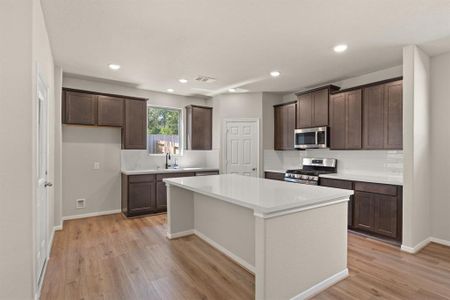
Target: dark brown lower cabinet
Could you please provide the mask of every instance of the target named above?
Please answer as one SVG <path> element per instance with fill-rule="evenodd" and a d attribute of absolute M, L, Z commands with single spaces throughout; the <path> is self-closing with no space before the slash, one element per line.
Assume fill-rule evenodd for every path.
<path fill-rule="evenodd" d="M 156 179 L 155 175 L 134 175 L 132 176 L 122 175 L 122 212 L 128 216 L 134 216 L 156 212 L 157 209 L 156 204 Z"/>
<path fill-rule="evenodd" d="M 394 240 L 401 241 L 402 233 L 402 187 L 391 185 L 362 182 L 356 182 L 341 180 L 321 178 L 320 185 L 330 187 L 348 189 L 352 189 L 356 192 L 350 199 L 348 207 L 348 228 L 359 231 Z"/>
<path fill-rule="evenodd" d="M 164 178 L 170 178 L 185 177 L 205 175 L 215 175 L 219 173 L 219 171 L 200 171 L 196 173 L 191 172 L 173 173 L 146 174 L 144 175 L 128 175 L 122 174 L 122 212 L 128 217 L 154 213 L 159 213 L 167 211 L 167 192 L 166 185 L 163 181 Z"/>
<path fill-rule="evenodd" d="M 156 198 L 156 206 L 158 210 L 167 210 L 167 193 L 166 184 L 163 182 L 161 181 L 156 183 L 157 187 L 156 192 L 157 197 Z"/>
<path fill-rule="evenodd" d="M 266 179 L 270 179 L 284 181 L 284 173 L 272 172 L 265 172 L 265 177 Z"/>
<path fill-rule="evenodd" d="M 338 180 L 325 178 L 321 178 L 320 181 L 320 185 L 323 186 L 337 188 L 345 189 L 349 190 L 353 190 L 353 182 L 345 180 Z M 354 208 L 354 196 L 351 196 L 349 201 L 348 204 L 348 226 L 349 228 L 353 228 L 354 220 L 353 222 Z"/>

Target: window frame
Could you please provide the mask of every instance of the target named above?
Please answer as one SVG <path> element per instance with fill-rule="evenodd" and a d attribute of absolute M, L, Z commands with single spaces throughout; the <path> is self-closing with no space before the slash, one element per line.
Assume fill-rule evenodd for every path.
<path fill-rule="evenodd" d="M 180 143 L 179 150 L 180 148 L 179 154 L 171 154 L 172 157 L 182 157 L 184 154 L 184 147 L 185 143 L 184 136 L 184 110 L 183 108 L 167 106 L 147 103 L 146 120 L 146 130 L 148 131 L 148 109 L 151 108 L 155 108 L 171 110 L 179 111 L 180 113 L 179 124 L 179 139 Z M 164 153 L 150 153 L 148 148 L 149 146 L 147 142 L 147 147 L 146 151 L 149 156 L 157 156 L 161 157 L 167 155 Z M 147 139 L 149 134 L 147 132 L 146 137 Z"/>

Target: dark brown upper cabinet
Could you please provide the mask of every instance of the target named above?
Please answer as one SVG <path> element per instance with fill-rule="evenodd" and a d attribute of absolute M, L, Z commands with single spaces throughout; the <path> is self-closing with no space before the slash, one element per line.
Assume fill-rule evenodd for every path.
<path fill-rule="evenodd" d="M 69 91 L 63 91 L 62 112 L 63 123 L 69 124 L 86 125 L 97 125 L 97 95 L 77 92 Z"/>
<path fill-rule="evenodd" d="M 122 127 L 124 123 L 124 100 L 121 98 L 100 95 L 98 98 L 98 126 L 105 126 Z"/>
<path fill-rule="evenodd" d="M 403 129 L 403 105 L 402 81 L 397 81 L 395 82 L 387 83 L 385 86 L 385 116 L 384 133 L 385 131 L 384 140 L 384 147 L 387 149 L 403 149 L 403 141 L 402 137 Z"/>
<path fill-rule="evenodd" d="M 274 106 L 274 150 L 294 150 L 294 131 L 296 127 L 297 104 L 295 101 L 290 103 L 282 104 Z"/>
<path fill-rule="evenodd" d="M 339 149 L 343 150 L 348 149 L 362 149 L 362 90 L 353 90 L 348 92 L 333 94 L 330 98 L 330 149 Z"/>
<path fill-rule="evenodd" d="M 298 99 L 297 110 L 298 108 L 297 117 L 297 128 L 303 128 L 325 126 L 329 126 L 329 99 L 330 93 L 339 89 L 340 88 L 336 86 L 331 85 L 323 87 L 311 91 L 298 93 L 296 94 Z"/>
<path fill-rule="evenodd" d="M 402 149 L 402 81 L 400 80 L 363 88 L 363 93 L 363 149 Z"/>
<path fill-rule="evenodd" d="M 190 105 L 186 107 L 186 149 L 191 150 L 212 150 L 212 122 L 213 114 L 212 107 L 201 106 L 195 105 Z"/>
<path fill-rule="evenodd" d="M 125 124 L 122 137 L 123 139 L 123 149 L 147 149 L 147 106 L 146 101 L 130 99 L 125 99 Z"/>
<path fill-rule="evenodd" d="M 122 148 L 127 149 L 146 149 L 147 139 L 147 107 L 146 103 L 147 99 L 124 96 L 72 89 L 67 88 L 63 88 L 62 109 L 62 123 L 69 124 L 120 127 L 122 128 Z"/>

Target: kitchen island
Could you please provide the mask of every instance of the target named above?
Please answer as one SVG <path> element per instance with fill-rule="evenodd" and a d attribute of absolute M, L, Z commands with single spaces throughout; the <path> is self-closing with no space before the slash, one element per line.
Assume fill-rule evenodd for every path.
<path fill-rule="evenodd" d="M 347 264 L 347 202 L 354 191 L 305 185 L 230 174 L 208 176 L 164 179 L 167 186 L 168 214 L 168 238 L 172 239 L 195 234 L 251 272 L 255 274 L 256 299 L 305 299 L 320 292 L 348 275 Z"/>

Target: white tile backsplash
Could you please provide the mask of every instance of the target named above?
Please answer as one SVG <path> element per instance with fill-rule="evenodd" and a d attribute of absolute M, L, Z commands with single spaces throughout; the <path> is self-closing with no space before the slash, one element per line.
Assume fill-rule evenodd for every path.
<path fill-rule="evenodd" d="M 165 155 L 149 155 L 147 150 L 121 150 L 121 168 L 124 170 L 148 169 L 165 168 Z M 171 163 L 173 163 L 176 158 L 180 167 L 199 167 L 218 168 L 218 160 L 214 159 L 218 156 L 217 151 L 193 151 L 185 150 L 182 156 L 173 156 Z"/>
<path fill-rule="evenodd" d="M 327 158 L 336 158 L 338 161 L 338 172 L 342 173 L 369 174 L 375 174 L 391 176 L 403 176 L 403 151 L 393 150 L 349 150 L 343 151 L 324 149 L 313 149 L 304 151 L 284 151 L 264 150 L 264 169 L 287 169 L 295 167 L 300 168 L 302 157 Z"/>

